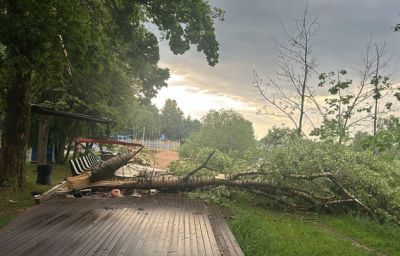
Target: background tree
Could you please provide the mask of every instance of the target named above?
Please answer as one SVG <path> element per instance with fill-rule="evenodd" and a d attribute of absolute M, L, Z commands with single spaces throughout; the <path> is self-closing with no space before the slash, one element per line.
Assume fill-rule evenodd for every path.
<path fill-rule="evenodd" d="M 199 131 L 191 135 L 183 146 L 182 152 L 188 151 L 184 154 L 189 155 L 197 151 L 198 148 L 205 147 L 216 149 L 225 153 L 229 153 L 233 152 L 242 153 L 251 147 L 255 145 L 254 131 L 251 122 L 247 120 L 240 114 L 232 110 L 210 110 L 202 119 L 202 124 Z"/>
<path fill-rule="evenodd" d="M 321 139 L 326 141 L 342 143 L 349 139 L 350 132 L 355 131 L 357 127 L 360 129 L 367 129 L 372 127 L 373 133 L 376 134 L 377 126 L 377 122 L 379 115 L 390 111 L 392 107 L 392 103 L 386 100 L 384 107 L 380 104 L 383 97 L 388 96 L 392 90 L 392 84 L 387 76 L 382 75 L 382 71 L 387 63 L 384 44 L 380 47 L 376 44 L 372 44 L 371 41 L 367 45 L 362 60 L 362 67 L 359 71 L 360 75 L 360 79 L 358 84 L 354 84 L 353 80 L 349 79 L 343 79 L 347 74 L 347 70 L 340 70 L 337 72 L 322 73 L 320 76 L 320 82 L 319 86 L 328 88 L 330 96 L 325 99 L 326 104 L 323 115 L 323 121 L 320 127 L 314 129 L 311 133 L 311 135 L 317 136 Z"/>
<path fill-rule="evenodd" d="M 199 120 L 195 119 L 193 119 L 189 116 L 183 120 L 183 126 L 182 139 L 186 139 L 193 133 L 199 131 L 199 130 L 201 127 L 201 123 Z"/>
<path fill-rule="evenodd" d="M 258 89 L 262 98 L 266 101 L 266 105 L 262 109 L 261 113 L 277 116 L 282 116 L 291 120 L 299 136 L 303 135 L 303 128 L 306 118 L 313 126 L 313 122 L 310 116 L 312 110 L 309 106 L 315 106 L 319 111 L 319 106 L 314 97 L 313 88 L 310 81 L 312 73 L 316 73 L 315 69 L 316 65 L 315 59 L 312 55 L 312 41 L 319 28 L 319 24 L 316 19 L 309 14 L 307 5 L 304 12 L 300 19 L 295 20 L 295 31 L 293 34 L 288 32 L 284 26 L 283 28 L 286 38 L 281 42 L 276 42 L 278 50 L 278 56 L 276 60 L 279 70 L 276 74 L 278 78 L 275 79 L 268 77 L 266 82 L 260 77 L 256 71 L 253 71 L 253 86 Z"/>
<path fill-rule="evenodd" d="M 378 128 L 376 134 L 372 135 L 364 132 L 358 132 L 354 137 L 352 144 L 352 148 L 357 151 L 370 151 L 384 159 L 388 161 L 391 161 L 399 158 L 400 154 L 400 118 L 393 116 L 389 116 L 388 118 L 380 119 L 378 123 Z"/>
<path fill-rule="evenodd" d="M 135 102 L 137 103 L 132 104 L 132 109 L 127 118 L 128 123 L 126 127 L 121 132 L 132 134 L 138 139 L 142 137 L 145 128 L 145 137 L 153 139 L 159 138 L 161 126 L 160 127 L 161 121 L 161 117 L 157 108 L 153 105 L 146 103 Z"/>
<path fill-rule="evenodd" d="M 183 125 L 184 115 L 181 109 L 177 106 L 177 102 L 176 101 L 171 99 L 167 99 L 165 103 L 165 104 L 161 110 L 161 133 L 165 135 L 168 139 L 174 140 L 181 139 L 182 137 L 183 129 Z"/>
<path fill-rule="evenodd" d="M 275 127 L 275 126 L 271 128 L 273 129 L 269 129 L 267 135 L 260 140 L 261 144 L 265 146 L 265 147 L 282 146 L 286 145 L 288 142 L 296 137 L 297 131 L 293 129 L 291 129 L 287 127 Z"/>

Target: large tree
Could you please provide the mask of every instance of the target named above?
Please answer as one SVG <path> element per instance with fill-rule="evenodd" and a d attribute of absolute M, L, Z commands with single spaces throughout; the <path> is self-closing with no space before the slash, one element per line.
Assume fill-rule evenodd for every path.
<path fill-rule="evenodd" d="M 214 20 L 223 18 L 223 12 L 210 6 L 208 2 L 203 0 L 181 1 L 141 0 L 132 1 L 124 0 L 99 1 L 95 0 L 79 1 L 62 1 L 0 0 L 0 32 L 2 87 L 5 114 L 3 124 L 0 165 L 0 182 L 10 181 L 20 187 L 24 185 L 24 162 L 31 118 L 30 109 L 32 91 L 44 84 L 33 84 L 35 78 L 42 82 L 49 73 L 49 79 L 66 84 L 59 87 L 67 92 L 56 98 L 65 97 L 70 105 L 74 102 L 81 103 L 79 109 L 83 107 L 97 111 L 119 103 L 118 97 L 113 98 L 112 104 L 107 100 L 115 94 L 113 80 L 117 83 L 124 79 L 139 88 L 140 94 L 144 97 L 152 97 L 158 88 L 165 85 L 166 71 L 157 67 L 159 57 L 157 37 L 144 25 L 150 22 L 157 26 L 164 38 L 168 40 L 173 53 L 182 54 L 188 50 L 192 44 L 197 46 L 197 50 L 204 53 L 210 66 L 218 62 L 218 45 L 214 31 Z M 95 79 L 97 75 L 108 80 L 105 86 L 100 86 L 99 80 Z M 126 74 L 122 76 L 113 76 L 116 72 L 102 72 L 113 69 Z M 66 78 L 66 74 L 71 76 L 70 82 Z M 51 90 L 51 80 L 47 84 Z"/>
<path fill-rule="evenodd" d="M 164 106 L 161 110 L 161 133 L 162 133 L 169 139 L 175 140 L 183 138 L 182 137 L 183 131 L 183 127 L 184 115 L 181 109 L 177 106 L 177 102 L 176 101 L 171 99 L 167 99 Z"/>
<path fill-rule="evenodd" d="M 198 132 L 192 134 L 182 148 L 181 152 L 189 155 L 197 151 L 198 148 L 207 147 L 219 150 L 225 153 L 235 152 L 238 153 L 242 153 L 251 147 L 255 145 L 255 138 L 252 123 L 244 118 L 241 114 L 231 110 L 210 110 L 202 119 L 202 125 Z"/>

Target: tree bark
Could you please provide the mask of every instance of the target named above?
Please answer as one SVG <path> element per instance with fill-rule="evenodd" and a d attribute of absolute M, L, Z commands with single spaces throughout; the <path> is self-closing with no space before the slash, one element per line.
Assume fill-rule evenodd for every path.
<path fill-rule="evenodd" d="M 377 221 L 385 221 L 389 215 L 392 221 L 400 225 L 400 217 L 397 211 L 389 208 L 376 208 L 364 202 L 343 185 L 339 178 L 330 172 L 319 172 L 308 175 L 301 175 L 293 174 L 281 175 L 285 179 L 295 179 L 294 184 L 282 184 L 271 179 L 262 179 L 258 178 L 250 179 L 237 179 L 249 176 L 265 176 L 270 173 L 260 172 L 256 170 L 242 172 L 231 175 L 210 177 L 194 177 L 193 175 L 203 169 L 214 170 L 207 165 L 209 161 L 215 152 L 211 153 L 203 164 L 181 176 L 166 175 L 152 176 L 151 178 L 139 176 L 129 180 L 118 180 L 114 179 L 114 172 L 118 169 L 127 164 L 130 160 L 139 151 L 133 151 L 121 155 L 104 162 L 92 170 L 92 172 L 86 172 L 78 176 L 68 178 L 66 182 L 58 188 L 56 193 L 63 194 L 78 190 L 89 188 L 96 189 L 118 188 L 125 189 L 141 189 L 145 190 L 154 189 L 173 192 L 193 190 L 197 188 L 205 188 L 207 189 L 223 185 L 236 188 L 260 195 L 279 201 L 286 202 L 289 207 L 294 206 L 300 206 L 307 209 L 321 208 L 327 210 L 335 210 L 338 205 L 345 207 L 350 204 L 357 206 Z M 302 187 L 300 181 L 313 182 L 317 179 L 324 179 L 329 182 L 332 188 L 322 194 Z"/>
<path fill-rule="evenodd" d="M 67 151 L 64 158 L 64 164 L 66 160 L 67 161 L 71 151 L 71 148 L 73 144 L 73 139 L 70 139 L 70 142 L 68 144 Z"/>
<path fill-rule="evenodd" d="M 27 145 L 29 134 L 31 115 L 30 107 L 31 103 L 31 75 L 32 71 L 30 70 L 23 72 L 16 69 L 15 79 L 12 86 L 9 87 L 6 97 L 6 101 L 4 125 L 2 133 L 2 143 L 1 141 L 2 154 L 0 160 L 0 180 L 1 184 L 8 183 L 12 183 L 19 188 L 23 187 L 24 183 L 24 167 L 26 155 Z"/>
<path fill-rule="evenodd" d="M 133 150 L 127 153 L 124 153 L 102 163 L 91 171 L 93 173 L 90 177 L 90 181 L 95 181 L 109 179 L 114 177 L 114 174 L 116 170 L 117 170 L 128 163 L 134 156 L 140 152 L 143 148 L 139 148 L 141 149 L 135 151 Z"/>
<path fill-rule="evenodd" d="M 66 141 L 66 136 L 64 132 L 62 131 L 60 131 L 57 135 L 56 153 L 56 163 L 59 164 L 63 164 L 65 163 L 64 152 Z"/>
<path fill-rule="evenodd" d="M 39 120 L 38 147 L 38 159 L 37 161 L 38 165 L 43 165 L 47 163 L 46 155 L 47 157 L 48 128 L 48 118 L 42 115 L 39 115 L 38 122 Z"/>

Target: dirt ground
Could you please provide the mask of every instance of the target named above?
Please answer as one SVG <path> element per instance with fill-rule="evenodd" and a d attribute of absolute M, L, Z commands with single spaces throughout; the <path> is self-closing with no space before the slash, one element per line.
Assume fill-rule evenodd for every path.
<path fill-rule="evenodd" d="M 156 154 L 156 163 L 157 161 L 156 167 L 162 169 L 168 169 L 169 164 L 174 161 L 179 159 L 179 155 L 178 152 L 170 151 L 158 151 Z"/>

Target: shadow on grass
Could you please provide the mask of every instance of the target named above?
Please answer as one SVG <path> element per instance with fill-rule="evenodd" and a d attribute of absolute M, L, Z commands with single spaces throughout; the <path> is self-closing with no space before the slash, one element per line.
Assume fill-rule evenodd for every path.
<path fill-rule="evenodd" d="M 51 177 L 52 185 L 40 185 L 36 184 L 36 179 L 37 173 L 36 168 L 36 164 L 31 163 L 27 163 L 25 171 L 26 179 L 26 184 L 24 188 L 19 191 L 15 191 L 13 187 L 5 188 L 0 188 L 0 228 L 6 225 L 27 208 L 35 204 L 34 196 L 30 193 L 35 192 L 41 193 L 49 189 L 53 186 L 63 181 L 66 177 L 70 176 L 70 172 L 68 167 L 63 165 L 54 165 L 53 171 Z"/>

